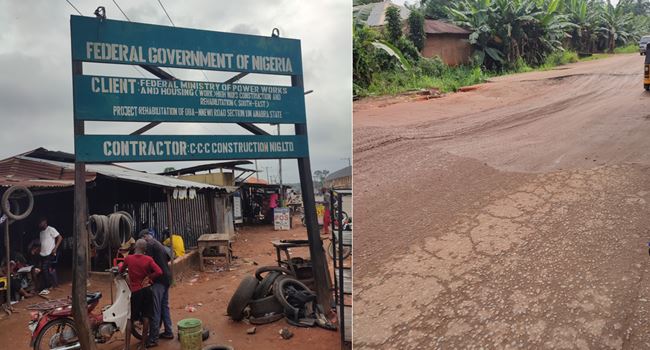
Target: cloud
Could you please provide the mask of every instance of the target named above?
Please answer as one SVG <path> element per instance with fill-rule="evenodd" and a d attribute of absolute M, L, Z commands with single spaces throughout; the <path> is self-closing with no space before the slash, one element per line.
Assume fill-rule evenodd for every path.
<path fill-rule="evenodd" d="M 328 169 L 332 171 L 347 165 L 347 160 L 341 160 L 351 156 L 351 96 L 352 92 L 351 65 L 351 0 L 334 0 L 325 2 L 244 0 L 233 2 L 195 1 L 163 1 L 176 26 L 259 35 L 270 35 L 273 28 L 280 28 L 280 36 L 301 39 L 305 89 L 315 90 L 306 99 L 312 169 Z M 2 78 L 0 82 L 0 136 L 3 140 L 0 159 L 41 146 L 64 151 L 72 151 L 72 94 L 69 31 L 69 16 L 77 13 L 64 1 L 41 1 L 36 8 L 33 2 L 0 0 L 0 63 Z M 117 1 L 132 21 L 170 26 L 169 21 L 157 2 L 147 0 Z M 163 124 L 152 130 L 151 134 L 177 133 L 182 134 L 247 134 L 236 125 L 212 124 L 182 124 Z M 127 66 L 84 64 L 84 73 L 92 74 L 133 76 L 150 75 Z M 166 69 L 181 79 L 222 81 L 232 77 L 233 73 L 172 69 Z M 113 2 L 71 0 L 84 15 L 91 15 L 97 6 L 105 5 L 109 19 L 125 20 Z M 129 133 L 144 124 L 140 123 L 89 123 L 86 130 L 90 133 Z M 257 75 L 251 75 L 242 79 L 242 83 L 288 84 L 288 78 Z M 298 175 L 294 160 L 287 160 L 283 163 L 285 182 L 297 182 Z M 127 166 L 150 171 L 161 171 L 168 163 L 131 163 Z M 266 160 L 257 162 L 269 167 L 269 173 L 277 174 L 277 161 Z M 189 166 L 196 162 L 175 162 L 171 165 L 177 167 Z M 276 126 L 260 125 L 265 130 L 276 134 Z M 282 126 L 282 134 L 293 133 L 292 126 Z"/>

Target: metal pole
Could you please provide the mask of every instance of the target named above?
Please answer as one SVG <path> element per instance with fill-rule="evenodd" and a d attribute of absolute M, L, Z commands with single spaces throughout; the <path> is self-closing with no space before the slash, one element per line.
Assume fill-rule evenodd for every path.
<path fill-rule="evenodd" d="M 5 252 L 5 262 L 7 279 L 6 282 L 6 297 L 7 295 L 6 303 L 6 307 L 9 311 L 11 307 L 11 282 L 10 259 L 10 249 L 9 226 L 9 220 L 8 216 L 5 220 L 4 224 L 5 238 L 4 236 Z"/>
<path fill-rule="evenodd" d="M 90 323 L 88 315 L 86 298 L 87 290 L 87 286 L 88 266 L 87 262 L 88 256 L 88 234 L 86 230 L 87 217 L 87 200 L 85 176 L 85 163 L 75 160 L 74 214 L 74 239 L 75 243 L 74 247 L 73 266 L 72 301 L 73 318 L 78 332 L 78 338 L 82 349 L 95 350 L 96 346 L 89 327 Z M 74 132 L 75 138 L 85 134 L 85 127 L 84 122 L 74 119 Z M 72 69 L 73 81 L 75 75 L 83 75 L 82 61 L 72 61 Z M 79 151 L 75 148 L 75 154 Z"/>
<path fill-rule="evenodd" d="M 280 157 L 279 162 L 279 173 L 280 193 L 280 207 L 284 207 L 285 206 L 284 201 L 284 191 L 283 187 L 282 170 L 282 160 Z M 278 136 L 280 136 L 281 135 L 280 124 L 277 125 L 278 132 Z"/>
<path fill-rule="evenodd" d="M 344 275 L 343 248 L 343 227 L 342 222 L 343 218 L 342 211 L 342 196 L 337 193 L 338 206 L 337 210 L 338 230 L 337 244 L 338 246 L 338 264 L 339 274 L 338 278 L 339 288 L 338 296 L 339 296 L 340 319 L 340 323 L 341 345 L 343 350 L 345 339 L 345 298 Z M 330 195 L 330 201 L 331 203 L 334 194 L 333 190 Z M 333 226 L 331 230 L 335 230 Z"/>
<path fill-rule="evenodd" d="M 172 208 L 171 203 L 172 203 L 170 190 L 166 190 L 167 200 L 167 208 L 168 220 L 169 232 L 170 246 L 172 250 L 173 253 L 174 251 L 174 246 L 172 237 L 173 233 L 173 229 Z M 172 257 L 170 266 L 171 280 L 171 284 L 173 284 L 174 278 L 174 258 Z"/>
<path fill-rule="evenodd" d="M 304 206 L 305 224 L 307 228 L 309 243 L 309 247 L 316 290 L 319 304 L 323 307 L 323 310 L 331 310 L 331 305 L 332 297 L 327 263 L 320 234 L 315 206 L 314 189 L 311 170 L 310 159 L 309 157 L 298 158 L 298 167 Z M 308 135 L 306 124 L 295 124 L 295 134 L 306 138 Z M 292 86 L 297 87 L 304 88 L 302 76 L 292 76 Z"/>

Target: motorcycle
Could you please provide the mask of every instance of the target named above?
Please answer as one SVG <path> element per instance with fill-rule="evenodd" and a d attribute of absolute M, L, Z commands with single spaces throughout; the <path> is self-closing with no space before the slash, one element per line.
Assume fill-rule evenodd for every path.
<path fill-rule="evenodd" d="M 72 304 L 68 302 L 48 311 L 39 311 L 31 313 L 32 318 L 28 326 L 32 334 L 30 345 L 35 350 L 51 349 L 62 350 L 81 349 L 72 313 Z M 126 274 L 117 274 L 117 267 L 109 270 L 115 274 L 114 282 L 116 286 L 117 296 L 113 304 L 105 306 L 102 313 L 92 313 L 102 297 L 101 292 L 89 293 L 86 298 L 90 323 L 90 328 L 96 343 L 105 343 L 118 331 L 124 333 L 130 316 L 130 302 L 131 292 L 126 280 Z M 131 333 L 139 340 L 142 336 L 142 324 L 134 321 Z"/>

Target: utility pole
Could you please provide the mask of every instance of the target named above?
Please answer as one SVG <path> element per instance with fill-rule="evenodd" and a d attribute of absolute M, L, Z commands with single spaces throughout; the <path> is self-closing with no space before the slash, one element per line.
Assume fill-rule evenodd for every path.
<path fill-rule="evenodd" d="M 267 166 L 263 167 L 265 168 L 266 176 L 267 183 L 271 184 L 270 183 L 269 176 L 269 170 L 268 172 L 269 167 Z"/>
<path fill-rule="evenodd" d="M 87 205 L 85 166 L 85 162 L 80 162 L 75 159 L 74 204 L 74 231 L 73 236 L 75 244 L 73 251 L 73 272 L 72 295 L 72 307 L 73 317 L 77 330 L 78 339 L 82 349 L 92 350 L 96 349 L 94 339 L 90 331 L 90 322 L 88 314 L 86 296 L 87 290 L 88 262 L 88 254 Z M 85 122 L 74 118 L 74 136 L 80 136 L 85 134 Z M 83 75 L 82 61 L 72 61 L 72 68 L 73 80 L 75 75 Z M 75 149 L 75 156 L 79 150 Z M 72 112 L 76 114 L 76 109 Z"/>

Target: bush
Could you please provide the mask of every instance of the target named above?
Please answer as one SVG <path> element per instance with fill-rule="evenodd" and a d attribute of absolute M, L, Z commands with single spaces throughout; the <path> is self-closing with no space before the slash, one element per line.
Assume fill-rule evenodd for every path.
<path fill-rule="evenodd" d="M 419 60 L 420 56 L 419 50 L 417 48 L 414 43 L 404 37 L 400 37 L 395 46 L 399 49 L 406 59 L 413 63 L 417 62 Z"/>
<path fill-rule="evenodd" d="M 574 51 L 555 51 L 547 56 L 542 64 L 542 68 L 550 68 L 561 65 L 578 62 L 579 59 L 577 53 Z"/>
<path fill-rule="evenodd" d="M 437 55 L 433 58 L 421 57 L 417 64 L 417 68 L 422 75 L 434 76 L 438 76 L 442 74 L 442 73 L 447 67 L 441 59 Z"/>
<path fill-rule="evenodd" d="M 533 70 L 533 68 L 529 66 L 525 60 L 521 57 L 519 57 L 515 62 L 512 68 L 513 72 L 516 73 L 529 72 Z"/>
<path fill-rule="evenodd" d="M 613 51 L 618 54 L 625 53 L 638 53 L 639 51 L 639 46 L 636 44 L 631 44 L 617 48 Z"/>

